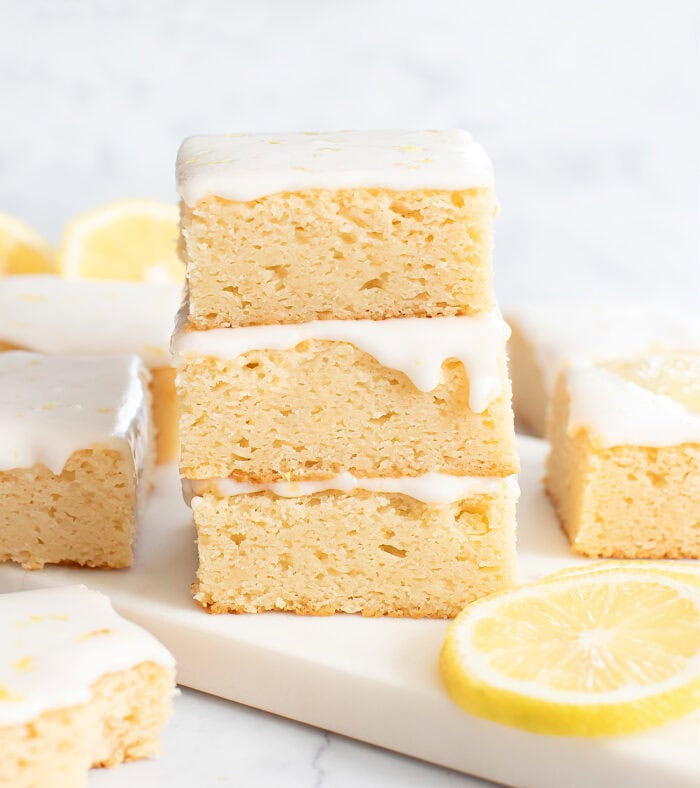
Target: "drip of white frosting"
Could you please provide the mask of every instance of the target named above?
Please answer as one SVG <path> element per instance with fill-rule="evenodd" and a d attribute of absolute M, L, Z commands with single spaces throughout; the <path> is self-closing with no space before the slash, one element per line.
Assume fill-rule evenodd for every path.
<path fill-rule="evenodd" d="M 0 727 L 27 723 L 46 711 L 70 707 L 88 702 L 92 696 L 92 684 L 104 675 L 130 669 L 145 662 L 153 662 L 169 669 L 174 668 L 174 658 L 150 633 L 117 615 L 107 597 L 84 586 L 70 586 L 38 590 L 0 594 Z"/>
<path fill-rule="evenodd" d="M 51 354 L 82 355 L 113 355 L 136 354 L 150 367 L 167 366 L 169 362 L 169 340 L 181 296 L 182 287 L 173 285 L 91 280 L 74 281 L 48 275 L 4 277 L 0 283 L 0 340 L 21 349 Z"/>
<path fill-rule="evenodd" d="M 511 497 L 517 497 L 519 490 L 516 476 L 498 477 L 458 476 L 434 472 L 412 477 L 382 477 L 368 478 L 356 477 L 346 471 L 331 478 L 320 480 L 306 481 L 258 483 L 242 482 L 227 478 L 200 480 L 183 480 L 183 488 L 186 500 L 190 502 L 191 498 L 211 491 L 220 496 L 225 497 L 263 492 L 270 492 L 280 497 L 303 497 L 326 491 L 336 491 L 347 493 L 357 490 L 379 493 L 398 493 L 426 503 L 445 504 L 464 499 L 479 494 L 497 494 L 502 492 Z"/>
<path fill-rule="evenodd" d="M 202 135 L 188 138 L 183 142 L 177 157 L 177 189 L 185 203 L 192 206 L 201 199 L 212 195 L 235 201 L 249 201 L 276 193 L 315 189 L 383 188 L 398 191 L 417 189 L 460 190 L 477 187 L 490 187 L 493 183 L 492 165 L 485 152 L 465 130 L 426 131 L 376 130 L 311 133 Z"/>
<path fill-rule="evenodd" d="M 67 460 L 76 451 L 94 446 L 104 446 L 132 454 L 137 472 L 142 468 L 148 451 L 149 439 L 148 412 L 144 382 L 147 375 L 139 359 L 134 356 L 92 358 L 47 356 L 19 351 L 0 352 L 0 471 L 43 464 L 56 474 L 60 474 Z"/>
<path fill-rule="evenodd" d="M 565 363 L 575 363 L 604 361 L 662 350 L 700 349 L 700 319 L 648 304 L 564 302 L 555 304 L 534 304 L 508 310 L 507 318 L 532 346 L 543 377 L 547 393 L 551 396 L 559 372 Z"/>
<path fill-rule="evenodd" d="M 700 443 L 700 415 L 692 412 L 675 400 L 667 396 L 655 393 L 624 378 L 609 370 L 593 366 L 573 366 L 565 369 L 563 373 L 570 398 L 568 432 L 573 433 L 582 427 L 594 434 L 601 445 L 608 447 L 627 445 L 658 447 L 676 445 L 688 442 Z"/>
<path fill-rule="evenodd" d="M 232 359 L 254 350 L 288 350 L 307 340 L 348 342 L 372 356 L 383 366 L 400 371 L 407 375 L 418 389 L 426 392 L 435 389 L 440 382 L 442 365 L 448 358 L 462 361 L 470 383 L 469 404 L 473 412 L 482 413 L 499 394 L 503 383 L 501 366 L 510 329 L 497 313 L 482 313 L 466 316 L 372 320 L 321 320 L 298 324 L 276 324 L 214 329 L 200 331 L 186 330 L 186 303 L 180 314 L 181 318 L 173 338 L 172 348 L 175 358 L 196 355 Z"/>

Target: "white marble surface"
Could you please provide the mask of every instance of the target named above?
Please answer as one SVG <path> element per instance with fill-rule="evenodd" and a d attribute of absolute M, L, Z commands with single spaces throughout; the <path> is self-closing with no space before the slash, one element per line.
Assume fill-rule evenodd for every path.
<path fill-rule="evenodd" d="M 117 769 L 94 772 L 90 775 L 89 788 L 223 788 L 366 788 L 487 788 L 488 783 L 380 749 L 191 690 L 185 689 L 175 703 L 175 714 L 164 736 L 162 756 L 156 760 L 128 764 Z"/>
<path fill-rule="evenodd" d="M 68 217 L 103 200 L 133 195 L 173 198 L 174 155 L 181 137 L 196 132 L 392 127 L 466 127 L 474 132 L 494 158 L 502 210 L 497 227 L 497 283 L 502 302 L 573 294 L 658 297 L 697 307 L 700 290 L 699 164 L 700 12 L 695 0 L 593 0 L 586 4 L 553 0 L 508 1 L 316 0 L 124 0 L 0 1 L 0 209 L 22 216 L 55 240 Z M 471 785 L 470 779 L 188 691 L 179 699 L 162 760 L 91 776 L 91 786 L 191 786 L 196 762 L 199 786 L 424 786 Z"/>

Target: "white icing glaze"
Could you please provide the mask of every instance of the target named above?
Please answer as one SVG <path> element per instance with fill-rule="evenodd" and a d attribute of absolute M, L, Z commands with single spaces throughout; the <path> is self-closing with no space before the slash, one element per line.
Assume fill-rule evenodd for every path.
<path fill-rule="evenodd" d="M 23 349 L 52 354 L 85 355 L 112 355 L 135 354 L 141 356 L 149 367 L 169 365 L 169 340 L 181 296 L 181 286 L 171 285 L 91 280 L 74 281 L 48 275 L 3 277 L 0 283 L 0 340 Z"/>
<path fill-rule="evenodd" d="M 188 138 L 183 142 L 177 157 L 177 188 L 182 200 L 191 206 L 201 199 L 213 195 L 236 201 L 250 201 L 273 193 L 314 189 L 382 188 L 399 191 L 413 189 L 459 190 L 476 187 L 490 187 L 493 183 L 492 165 L 485 152 L 465 130 L 428 131 L 376 130 L 311 133 L 202 135 Z"/>
<path fill-rule="evenodd" d="M 572 433 L 581 428 L 589 430 L 603 446 L 633 445 L 654 447 L 669 446 L 689 442 L 700 443 L 700 415 L 693 413 L 674 399 L 653 392 L 628 380 L 609 370 L 593 366 L 579 365 L 566 368 L 563 373 L 570 398 L 568 430 Z"/>
<path fill-rule="evenodd" d="M 533 304 L 508 310 L 507 319 L 533 347 L 537 361 L 543 376 L 546 391 L 551 397 L 558 374 L 564 363 L 604 361 L 662 350 L 700 349 L 700 320 L 696 317 L 682 314 L 647 304 L 567 302 L 553 304 Z"/>
<path fill-rule="evenodd" d="M 47 356 L 20 351 L 0 352 L 0 470 L 31 467 L 41 463 L 58 475 L 73 452 L 98 445 L 114 448 L 133 455 L 137 473 L 141 472 L 148 451 L 149 431 L 149 417 L 144 384 L 146 373 L 139 359 L 133 356 L 91 358 Z"/>
<path fill-rule="evenodd" d="M 497 313 L 481 313 L 467 316 L 374 320 L 323 320 L 297 324 L 277 324 L 214 329 L 199 331 L 186 330 L 186 303 L 184 303 L 173 339 L 172 348 L 175 358 L 196 355 L 232 359 L 256 349 L 288 350 L 307 340 L 320 340 L 348 342 L 372 356 L 382 365 L 405 373 L 420 391 L 431 391 L 439 385 L 442 365 L 447 359 L 457 359 L 463 363 L 470 382 L 469 404 L 472 411 L 481 414 L 499 394 L 502 386 L 501 364 L 510 329 Z"/>
<path fill-rule="evenodd" d="M 308 481 L 260 483 L 241 482 L 228 478 L 201 480 L 183 480 L 183 487 L 188 504 L 192 497 L 211 491 L 224 497 L 268 491 L 280 497 L 303 497 L 330 490 L 347 493 L 357 490 L 379 493 L 399 493 L 427 503 L 445 504 L 464 499 L 477 494 L 495 494 L 503 492 L 510 497 L 517 497 L 519 490 L 516 476 L 499 477 L 458 476 L 439 473 L 429 473 L 414 477 L 391 477 L 361 478 L 344 472 L 328 479 Z"/>
<path fill-rule="evenodd" d="M 88 702 L 92 696 L 92 684 L 104 675 L 131 669 L 144 662 L 153 662 L 170 669 L 174 668 L 174 658 L 150 633 L 120 617 L 113 609 L 107 596 L 81 586 L 68 586 L 47 589 L 0 594 L 0 727 L 29 722 L 46 711 L 70 707 Z"/>

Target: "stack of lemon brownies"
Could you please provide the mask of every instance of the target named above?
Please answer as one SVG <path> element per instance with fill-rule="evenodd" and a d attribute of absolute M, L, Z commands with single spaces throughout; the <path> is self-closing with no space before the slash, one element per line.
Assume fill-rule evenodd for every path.
<path fill-rule="evenodd" d="M 359 613 L 375 616 L 450 617 L 473 599 L 508 586 L 514 577 L 517 461 L 506 353 L 509 330 L 497 310 L 492 287 L 492 227 L 496 209 L 491 162 L 470 135 L 462 131 L 414 132 L 378 131 L 264 135 L 252 134 L 191 137 L 182 144 L 176 169 L 181 203 L 181 253 L 186 264 L 188 288 L 173 339 L 180 413 L 181 471 L 197 530 L 199 566 L 194 592 L 198 602 L 212 612 L 291 611 L 304 614 Z"/>

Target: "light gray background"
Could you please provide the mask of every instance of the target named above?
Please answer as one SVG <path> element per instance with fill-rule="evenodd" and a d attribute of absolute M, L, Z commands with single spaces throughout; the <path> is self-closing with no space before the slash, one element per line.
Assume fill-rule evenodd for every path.
<path fill-rule="evenodd" d="M 104 200 L 134 195 L 174 199 L 173 164 L 179 140 L 195 132 L 394 127 L 464 127 L 474 132 L 494 158 L 502 210 L 497 227 L 497 285 L 502 302 L 567 296 L 660 298 L 697 309 L 700 300 L 699 155 L 700 123 L 700 5 L 694 0 L 633 1 L 513 0 L 346 0 L 176 0 L 126 1 L 0 0 L 0 210 L 22 216 L 56 241 L 65 219 Z M 166 758 L 92 777 L 94 785 L 177 786 L 233 784 L 243 786 L 464 785 L 464 778 L 213 699 L 187 692 L 177 703 L 178 713 L 166 736 Z M 209 763 L 204 772 L 191 771 L 196 762 Z"/>
<path fill-rule="evenodd" d="M 195 132 L 392 127 L 464 127 L 473 131 L 494 158 L 502 211 L 497 227 L 497 281 L 502 301 L 563 295 L 664 296 L 689 302 L 700 293 L 699 171 L 700 5 L 694 0 L 592 0 L 582 3 L 571 0 L 425 0 L 252 0 L 122 1 L 0 0 L 0 209 L 25 217 L 55 239 L 66 218 L 103 200 L 138 194 L 173 198 L 173 162 L 180 139 Z"/>

